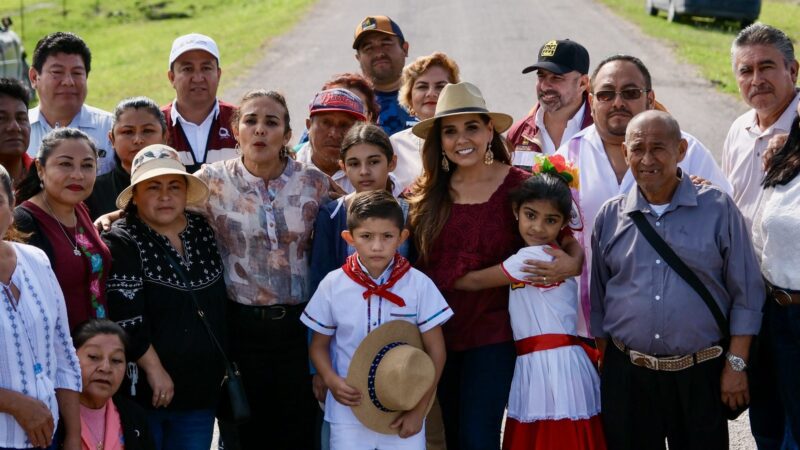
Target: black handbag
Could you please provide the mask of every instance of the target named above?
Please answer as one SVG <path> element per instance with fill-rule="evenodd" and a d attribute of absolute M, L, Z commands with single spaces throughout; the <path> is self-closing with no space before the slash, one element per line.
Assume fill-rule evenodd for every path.
<path fill-rule="evenodd" d="M 629 214 L 634 223 L 650 244 L 670 267 L 688 284 L 696 291 L 712 314 L 723 336 L 722 346 L 726 351 L 730 340 L 729 323 L 710 292 L 699 278 L 690 268 L 655 231 L 641 211 L 635 211 Z M 727 420 L 734 420 L 747 409 L 749 404 L 732 411 L 727 405 L 723 405 Z"/>
<path fill-rule="evenodd" d="M 189 289 L 188 291 L 199 316 L 211 339 L 221 355 L 227 371 L 222 383 L 226 385 L 230 410 L 229 414 L 235 422 L 240 423 L 245 421 L 250 418 L 251 413 L 249 404 L 242 380 L 241 374 L 235 362 L 229 360 L 222 346 L 214 334 L 209 324 L 193 290 Z M 181 280 L 189 287 L 190 283 L 188 275 L 178 261 L 174 257 L 169 249 L 156 240 L 156 242 L 162 249 L 166 258 Z"/>

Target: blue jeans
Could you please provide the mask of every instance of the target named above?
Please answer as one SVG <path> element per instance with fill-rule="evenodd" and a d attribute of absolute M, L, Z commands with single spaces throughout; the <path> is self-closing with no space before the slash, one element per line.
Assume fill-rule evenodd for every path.
<path fill-rule="evenodd" d="M 516 351 L 512 341 L 498 344 L 488 345 L 464 351 L 448 351 L 446 364 L 438 386 L 438 396 L 441 406 L 448 450 L 500 450 L 500 433 L 504 411 L 507 404 L 516 358 Z"/>
<path fill-rule="evenodd" d="M 770 324 L 772 328 L 771 339 L 778 389 L 784 408 L 787 432 L 791 434 L 788 438 L 792 446 L 784 447 L 796 450 L 798 447 L 797 442 L 800 438 L 800 383 L 798 383 L 798 374 L 800 374 L 800 305 L 788 306 L 780 306 L 770 300 Z M 783 444 L 787 444 L 786 439 Z"/>
<path fill-rule="evenodd" d="M 209 450 L 212 441 L 215 415 L 215 410 L 207 410 L 170 411 L 162 410 L 147 410 L 148 421 L 155 444 L 157 450 Z"/>
<path fill-rule="evenodd" d="M 797 440 L 792 437 L 791 420 L 787 415 L 791 404 L 790 390 L 797 390 L 795 378 L 791 378 L 791 382 L 786 381 L 786 371 L 799 366 L 797 336 L 794 342 L 794 356 L 792 356 L 791 329 L 787 329 L 789 308 L 799 307 L 782 307 L 768 297 L 764 306 L 764 315 L 758 343 L 757 355 L 753 365 L 748 371 L 751 400 L 749 416 L 752 434 L 759 450 L 798 450 Z M 795 391 L 795 412 L 798 407 L 798 397 Z M 797 327 L 800 322 L 795 322 Z"/>

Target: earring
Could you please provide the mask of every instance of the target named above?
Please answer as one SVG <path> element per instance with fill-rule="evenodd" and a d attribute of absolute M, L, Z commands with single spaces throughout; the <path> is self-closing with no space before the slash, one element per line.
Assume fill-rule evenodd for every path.
<path fill-rule="evenodd" d="M 449 172 L 449 162 L 443 150 L 442 152 L 442 156 L 441 167 L 444 172 Z"/>
<path fill-rule="evenodd" d="M 238 140 L 235 145 L 234 149 L 237 155 L 241 155 L 241 151 L 240 146 Z"/>
<path fill-rule="evenodd" d="M 284 146 L 280 151 L 279 156 L 281 159 L 285 159 L 289 157 L 290 151 L 288 146 Z"/>
<path fill-rule="evenodd" d="M 487 146 L 487 149 L 484 158 L 484 164 L 486 165 L 490 165 L 494 162 L 494 157 L 491 146 L 492 148 L 491 140 Z"/>

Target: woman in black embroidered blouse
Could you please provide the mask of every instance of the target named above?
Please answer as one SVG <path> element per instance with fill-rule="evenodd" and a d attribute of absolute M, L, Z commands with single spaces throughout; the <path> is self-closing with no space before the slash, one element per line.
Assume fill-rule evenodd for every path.
<path fill-rule="evenodd" d="M 224 314 L 227 298 L 221 261 L 212 229 L 202 216 L 184 211 L 187 205 L 203 204 L 209 191 L 202 181 L 186 173 L 174 150 L 164 145 L 152 145 L 140 151 L 133 162 L 131 187 L 122 192 L 117 200 L 118 206 L 126 210 L 126 215 L 104 237 L 113 257 L 113 266 L 108 283 L 109 314 L 130 334 L 129 360 L 138 362 L 134 367 L 129 367 L 130 393 L 147 410 L 158 448 L 209 448 L 212 439 L 214 415 L 224 374 L 223 360 L 200 319 L 193 295 L 217 338 L 224 343 Z"/>

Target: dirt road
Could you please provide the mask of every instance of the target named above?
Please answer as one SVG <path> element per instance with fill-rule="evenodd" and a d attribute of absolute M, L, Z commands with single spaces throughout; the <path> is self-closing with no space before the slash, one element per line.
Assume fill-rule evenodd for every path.
<path fill-rule="evenodd" d="M 607 8 L 591 0 L 504 0 L 500 2 L 470 0 L 404 1 L 366 0 L 321 0 L 291 31 L 268 44 L 262 54 L 252 55 L 259 61 L 250 73 L 232 82 L 223 94 L 224 100 L 236 102 L 247 89 L 260 87 L 282 91 L 287 97 L 296 138 L 301 133 L 307 113 L 307 105 L 314 93 L 331 74 L 359 70 L 351 45 L 354 28 L 364 16 L 375 14 L 388 14 L 400 25 L 410 45 L 410 59 L 438 50 L 446 52 L 459 63 L 464 81 L 472 81 L 481 88 L 491 108 L 508 113 L 520 119 L 534 103 L 535 74 L 522 75 L 520 70 L 535 61 L 538 48 L 547 40 L 567 38 L 578 41 L 589 50 L 593 64 L 612 54 L 625 53 L 640 57 L 651 71 L 656 98 L 674 114 L 685 130 L 695 135 L 718 157 L 730 123 L 747 108 L 739 99 L 715 92 L 710 83 L 700 78 L 692 67 L 677 61 L 670 48 L 644 35 L 634 26 L 612 14 Z M 731 449 L 755 449 L 745 417 L 731 425 Z"/>

